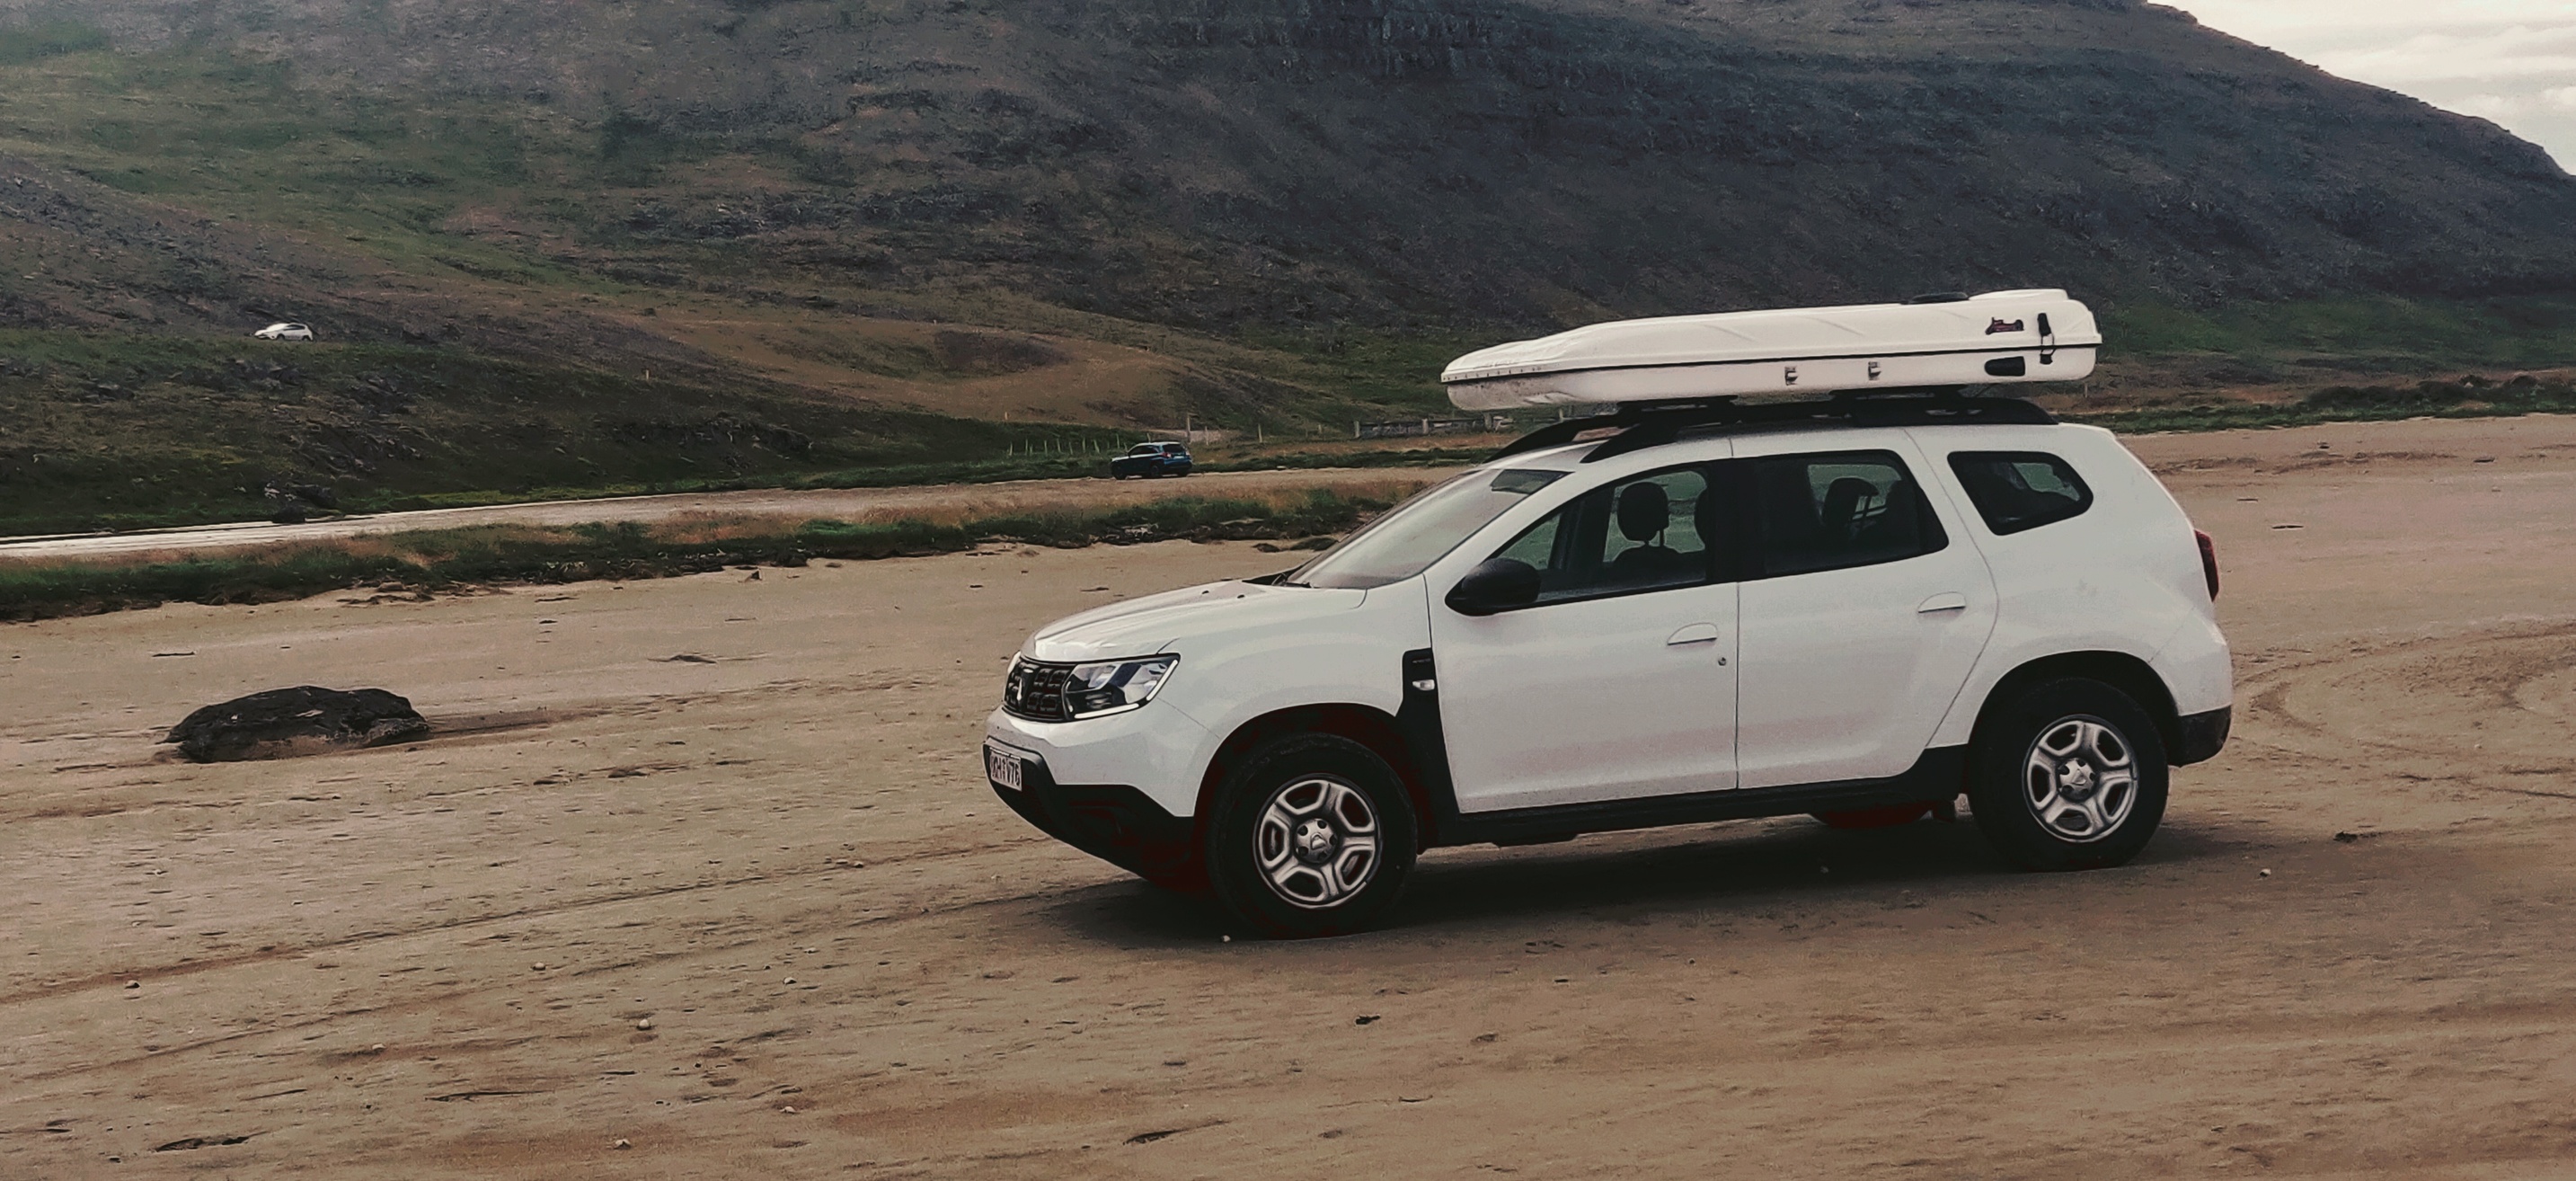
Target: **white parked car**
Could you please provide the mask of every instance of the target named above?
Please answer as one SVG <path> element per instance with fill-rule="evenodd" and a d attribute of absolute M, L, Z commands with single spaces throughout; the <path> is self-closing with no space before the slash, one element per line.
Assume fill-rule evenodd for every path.
<path fill-rule="evenodd" d="M 1246 925 L 1282 937 L 1346 933 L 1384 913 L 1423 849 L 1476 843 L 1535 844 L 1593 832 L 1809 812 L 1844 825 L 1914 820 L 1966 796 L 1981 829 L 2011 861 L 2043 871 L 2120 865 L 2144 847 L 2165 809 L 2169 768 L 2212 757 L 2227 738 L 2232 702 L 2229 650 L 2214 617 L 2217 573 L 2212 549 L 2153 475 L 2105 430 L 2058 423 L 2029 402 L 1946 391 L 1754 406 L 1661 397 L 1541 430 L 1485 465 L 1418 495 L 1293 572 L 1169 592 L 1085 612 L 1040 629 L 1014 659 L 984 747 L 988 778 L 1003 801 L 1044 832 L 1154 880 L 1206 892 Z"/>
<path fill-rule="evenodd" d="M 256 331 L 253 335 L 258 339 L 289 341 L 311 341 L 315 339 L 313 332 L 307 324 L 291 322 L 274 323 Z"/>

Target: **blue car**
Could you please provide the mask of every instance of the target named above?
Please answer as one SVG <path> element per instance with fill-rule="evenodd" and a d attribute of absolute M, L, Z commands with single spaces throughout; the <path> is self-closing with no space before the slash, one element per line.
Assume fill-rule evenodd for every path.
<path fill-rule="evenodd" d="M 1185 445 L 1177 442 L 1150 442 L 1140 444 L 1111 461 L 1111 475 L 1116 479 L 1189 475 L 1193 469 L 1192 459 Z"/>

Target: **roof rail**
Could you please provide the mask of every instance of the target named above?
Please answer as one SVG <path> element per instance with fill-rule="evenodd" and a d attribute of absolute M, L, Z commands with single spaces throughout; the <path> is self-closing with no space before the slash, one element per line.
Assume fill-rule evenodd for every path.
<path fill-rule="evenodd" d="M 1911 426 L 1985 424 L 2047 425 L 2059 421 L 2045 410 L 2020 398 L 1967 397 L 1958 387 L 1850 392 L 1827 399 L 1743 405 L 1728 397 L 1689 401 L 1623 403 L 1617 414 L 1569 420 L 1548 425 L 1509 444 L 1496 453 L 1495 459 L 1577 442 L 1584 433 L 1616 430 L 1581 460 L 1589 463 L 1674 442 L 1686 432 L 1706 435 L 1731 429 L 1794 424 L 1825 426 Z"/>

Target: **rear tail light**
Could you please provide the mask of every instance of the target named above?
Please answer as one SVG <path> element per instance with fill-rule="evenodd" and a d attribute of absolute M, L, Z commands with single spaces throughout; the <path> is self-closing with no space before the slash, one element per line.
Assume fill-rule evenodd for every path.
<path fill-rule="evenodd" d="M 2209 598 L 2214 602 L 2220 592 L 2220 577 L 2212 538 L 2204 531 L 2194 530 Z"/>

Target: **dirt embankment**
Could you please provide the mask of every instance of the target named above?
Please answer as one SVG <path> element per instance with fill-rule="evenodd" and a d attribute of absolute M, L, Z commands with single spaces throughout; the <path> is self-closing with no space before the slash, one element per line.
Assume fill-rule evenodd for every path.
<path fill-rule="evenodd" d="M 1965 824 L 1845 834 L 1793 819 L 1433 853 L 1389 931 L 1311 945 L 1226 942 L 1207 916 L 1026 830 L 979 783 L 974 744 L 1003 660 L 1030 627 L 1086 604 L 1281 564 L 1240 544 L 1019 551 L 397 603 L 170 609 L 0 628 L 1 891 L 14 913 L 0 956 L 0 1175 L 462 1177 L 1181 1177 L 1300 1173 L 2047 1178 L 2269 1171 L 2315 1177 L 2531 1177 L 2576 1160 L 2576 863 L 2576 419 L 2370 425 L 2133 440 L 2218 542 L 2241 683 L 2238 739 L 2218 761 L 2181 772 L 2164 834 L 2128 869 L 2046 878 L 2007 872 Z M 305 683 L 394 687 L 447 730 L 420 746 L 249 765 L 164 762 L 152 741 L 189 708 L 254 688 Z"/>

